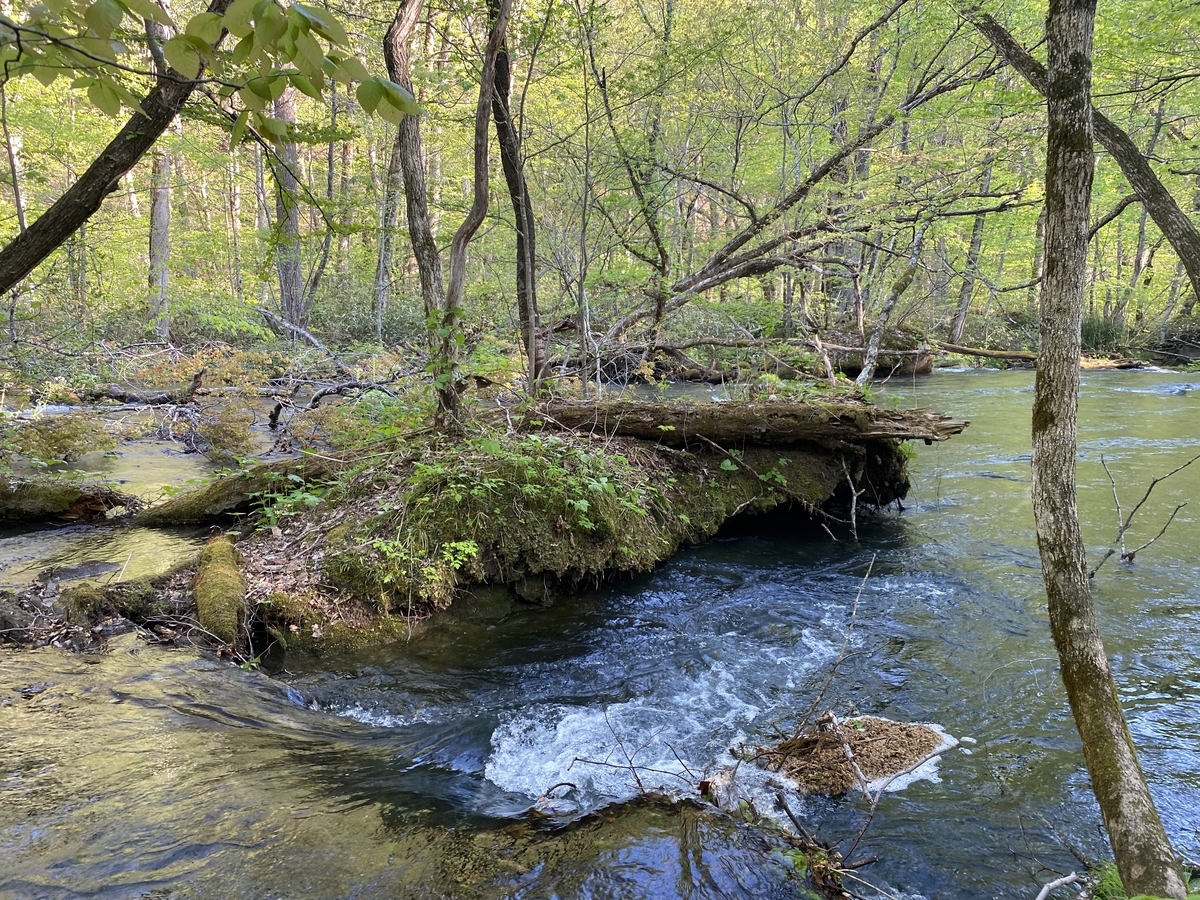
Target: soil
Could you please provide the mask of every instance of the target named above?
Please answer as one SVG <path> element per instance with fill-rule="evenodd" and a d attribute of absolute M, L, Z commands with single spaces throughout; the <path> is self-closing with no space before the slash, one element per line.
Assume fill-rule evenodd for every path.
<path fill-rule="evenodd" d="M 933 754 L 943 742 L 943 735 L 927 725 L 905 723 L 869 716 L 838 720 L 828 713 L 819 718 L 816 726 L 773 746 L 760 748 L 759 754 L 771 770 L 780 772 L 795 780 L 802 794 L 833 796 L 858 788 L 861 781 L 847 760 L 844 747 L 848 745 L 860 770 L 869 782 L 874 784 L 911 770 Z"/>

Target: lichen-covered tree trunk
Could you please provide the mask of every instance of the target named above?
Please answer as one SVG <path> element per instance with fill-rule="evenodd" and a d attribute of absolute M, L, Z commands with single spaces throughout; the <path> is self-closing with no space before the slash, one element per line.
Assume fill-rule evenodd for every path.
<path fill-rule="evenodd" d="M 1076 502 L 1075 458 L 1082 312 L 1085 288 L 1091 188 L 1094 170 L 1090 97 L 1092 39 L 1096 0 L 1051 0 L 1046 30 L 1049 60 L 1046 196 L 1046 267 L 1041 296 L 1041 350 L 1036 379 L 1032 423 L 1033 449 L 1033 504 L 1052 632 L 1060 660 L 1061 674 L 1083 746 L 1084 756 L 1126 892 L 1182 899 L 1186 894 L 1172 851 L 1141 771 L 1104 650 L 1091 594 Z"/>

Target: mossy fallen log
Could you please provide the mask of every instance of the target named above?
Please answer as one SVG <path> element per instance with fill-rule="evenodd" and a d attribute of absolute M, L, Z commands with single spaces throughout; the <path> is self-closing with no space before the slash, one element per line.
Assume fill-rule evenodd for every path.
<path fill-rule="evenodd" d="M 749 445 L 773 447 L 811 445 L 836 452 L 878 440 L 921 440 L 928 444 L 943 441 L 963 430 L 969 424 L 928 410 L 892 410 L 852 398 L 823 401 L 780 402 L 716 402 L 704 403 L 613 401 L 588 403 L 560 402 L 545 404 L 527 416 L 522 426 L 527 430 L 562 428 L 638 438 L 685 449 L 707 440 L 729 449 Z"/>
<path fill-rule="evenodd" d="M 141 512 L 135 520 L 135 524 L 149 527 L 203 523 L 249 513 L 271 504 L 272 498 L 285 494 L 295 489 L 296 484 L 327 477 L 346 464 L 338 458 L 314 455 L 259 464 L 245 470 L 222 476 L 199 488 L 179 494 Z"/>
<path fill-rule="evenodd" d="M 142 507 L 139 498 L 112 489 L 104 485 L 50 477 L 46 478 L 28 479 L 0 476 L 0 519 L 27 521 L 45 519 L 55 519 L 73 521 L 93 521 L 105 518 L 112 510 L 123 509 L 130 514 Z"/>
<path fill-rule="evenodd" d="M 203 628 L 222 641 L 230 645 L 236 644 L 246 596 L 246 583 L 240 572 L 237 552 L 229 538 L 220 536 L 208 541 L 200 555 L 194 588 L 198 617 Z"/>

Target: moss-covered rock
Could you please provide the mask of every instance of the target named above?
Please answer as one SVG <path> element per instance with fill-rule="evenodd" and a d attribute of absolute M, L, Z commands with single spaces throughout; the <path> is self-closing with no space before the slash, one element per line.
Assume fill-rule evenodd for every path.
<path fill-rule="evenodd" d="M 137 498 L 111 489 L 103 485 L 53 477 L 31 479 L 0 476 L 0 519 L 30 520 L 55 518 L 86 521 L 106 517 L 110 511 L 120 508 L 132 513 L 142 505 Z"/>
<path fill-rule="evenodd" d="M 215 637 L 229 644 L 237 643 L 239 623 L 246 597 L 246 584 L 239 570 L 236 550 L 228 537 L 218 536 L 207 543 L 201 552 L 195 580 L 194 591 L 199 619 L 202 626 Z"/>

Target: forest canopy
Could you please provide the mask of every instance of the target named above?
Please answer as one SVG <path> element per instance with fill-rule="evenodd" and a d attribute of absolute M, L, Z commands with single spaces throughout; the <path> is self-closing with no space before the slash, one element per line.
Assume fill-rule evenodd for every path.
<path fill-rule="evenodd" d="M 331 344 L 423 345 L 436 328 L 410 233 L 414 213 L 403 169 L 405 113 L 418 123 L 429 234 L 443 254 L 473 201 L 480 89 L 490 31 L 496 47 L 486 211 L 468 251 L 457 327 L 469 347 L 491 334 L 502 346 L 541 345 L 530 377 L 628 349 L 702 367 L 712 349 L 772 339 L 793 342 L 797 366 L 814 346 L 901 342 L 1037 350 L 1036 298 L 1043 262 L 1044 101 L 1013 47 L 1039 61 L 1045 11 L 1040 4 L 817 0 L 811 3 L 590 0 L 531 0 L 517 4 L 497 35 L 498 3 L 305 5 L 256 0 L 163 6 L 149 0 L 14 2 L 0 17 L 0 109 L 7 152 L 0 195 L 3 254 L 85 175 L 122 127 L 135 128 L 149 92 L 187 81 L 188 94 L 124 175 L 108 177 L 94 213 L 5 296 L 4 353 L 17 367 L 37 366 L 46 345 L 167 340 L 181 346 L 308 334 Z M 1124 160 L 1117 145 L 1098 147 L 1084 349 L 1158 348 L 1187 356 L 1200 260 L 1189 258 L 1200 185 L 1197 151 L 1197 34 L 1186 16 L 1158 2 L 1138 0 L 1102 12 L 1097 22 L 1094 105 L 1136 152 Z M 404 38 L 412 95 L 385 59 L 386 36 L 400 9 L 415 17 Z"/>

